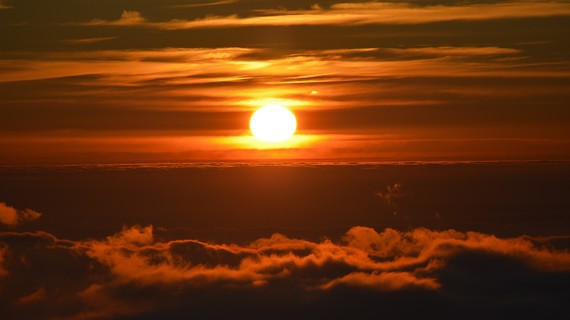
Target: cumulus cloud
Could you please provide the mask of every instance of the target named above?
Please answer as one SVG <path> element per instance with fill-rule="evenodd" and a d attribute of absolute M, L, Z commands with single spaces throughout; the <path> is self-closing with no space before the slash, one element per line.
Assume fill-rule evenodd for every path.
<path fill-rule="evenodd" d="M 389 228 L 381 231 L 361 226 L 351 228 L 338 242 L 327 239 L 316 241 L 293 238 L 277 234 L 245 244 L 222 244 L 205 242 L 195 239 L 185 239 L 162 241 L 155 237 L 152 226 L 134 226 L 102 239 L 90 239 L 79 241 L 63 240 L 44 232 L 27 233 L 9 232 L 0 233 L 2 253 L 13 247 L 12 261 L 4 274 L 15 279 L 10 283 L 32 279 L 14 293 L 13 305 L 5 307 L 18 311 L 19 306 L 53 300 L 57 304 L 71 301 L 74 306 L 62 305 L 49 310 L 66 309 L 70 318 L 94 319 L 152 313 L 158 310 L 183 307 L 189 304 L 194 308 L 201 304 L 214 304 L 207 297 L 217 301 L 227 294 L 244 303 L 241 299 L 253 301 L 268 299 L 267 303 L 282 303 L 301 307 L 309 303 L 329 303 L 343 294 L 388 295 L 397 292 L 405 295 L 425 295 L 431 299 L 438 296 L 437 292 L 444 291 L 448 295 L 454 294 L 456 280 L 449 282 L 470 258 L 475 257 L 490 264 L 491 272 L 508 262 L 512 272 L 520 273 L 521 281 L 550 277 L 561 274 L 563 279 L 570 271 L 570 252 L 549 247 L 550 238 L 521 237 L 502 239 L 488 234 L 450 230 L 438 231 L 421 228 L 408 231 L 400 231 Z M 60 272 L 56 269 L 40 269 L 52 257 L 64 269 L 69 282 L 50 283 L 51 278 Z M 466 270 L 469 277 L 484 276 L 476 267 Z M 286 293 L 296 292 L 291 301 L 281 300 Z M 269 297 L 282 297 L 274 301 Z M 80 278 L 82 285 L 76 283 Z"/>
<path fill-rule="evenodd" d="M 0 202 L 0 223 L 10 226 L 15 226 L 24 222 L 36 220 L 41 217 L 41 213 L 30 209 L 17 209 L 8 205 L 4 202 Z"/>
<path fill-rule="evenodd" d="M 500 239 L 493 236 L 474 232 L 436 231 L 425 229 L 402 232 L 389 228 L 381 232 L 365 227 L 355 227 L 349 230 L 340 244 L 327 240 L 317 242 L 289 238 L 280 234 L 257 240 L 247 245 L 205 243 L 197 240 L 179 240 L 167 242 L 152 242 L 152 227 L 135 227 L 125 229 L 118 234 L 101 241 L 91 241 L 79 243 L 76 249 L 109 268 L 112 273 L 121 279 L 149 284 L 188 281 L 195 285 L 203 285 L 213 283 L 231 283 L 245 285 L 258 285 L 302 273 L 308 269 L 318 270 L 307 284 L 320 284 L 322 288 L 329 288 L 339 283 L 348 284 L 366 285 L 380 289 L 391 289 L 412 286 L 434 289 L 438 287 L 437 279 L 425 275 L 434 271 L 434 263 L 465 250 L 478 250 L 507 256 L 524 261 L 537 269 L 555 271 L 570 269 L 570 254 L 566 252 L 555 252 L 537 247 L 535 243 L 524 238 Z M 344 271 L 337 274 L 332 266 L 342 266 Z"/>

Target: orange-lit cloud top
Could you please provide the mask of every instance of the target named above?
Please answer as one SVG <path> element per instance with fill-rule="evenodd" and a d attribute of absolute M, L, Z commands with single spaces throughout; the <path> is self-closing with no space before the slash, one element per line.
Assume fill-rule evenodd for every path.
<path fill-rule="evenodd" d="M 0 223 L 6 225 L 11 226 L 15 226 L 23 222 L 36 220 L 41 217 L 41 213 L 30 209 L 26 209 L 20 210 L 10 206 L 3 202 L 0 202 Z"/>
<path fill-rule="evenodd" d="M 8 232 L 0 233 L 1 253 L 0 267 L 4 278 L 24 276 L 21 267 L 34 268 L 35 254 L 41 251 L 12 246 L 25 240 L 55 258 L 65 254 L 79 256 L 89 259 L 91 267 L 82 271 L 90 281 L 75 289 L 81 308 L 80 318 L 89 313 L 97 314 L 97 318 L 111 314 L 126 315 L 147 312 L 151 309 L 164 307 L 160 304 L 152 303 L 138 310 L 128 296 L 118 297 L 117 293 L 130 287 L 166 287 L 187 290 L 228 287 L 271 291 L 281 284 L 291 281 L 308 293 L 322 295 L 327 291 L 350 287 L 383 292 L 415 290 L 445 290 L 445 285 L 440 282 L 439 276 L 469 255 L 484 255 L 508 260 L 540 273 L 562 273 L 570 271 L 570 253 L 549 248 L 549 242 L 556 239 L 521 237 L 506 239 L 476 232 L 434 231 L 422 228 L 404 232 L 388 228 L 381 232 L 367 227 L 352 227 L 339 242 L 324 240 L 318 242 L 291 238 L 278 234 L 256 240 L 246 245 L 208 243 L 192 239 L 162 241 L 155 239 L 152 227 L 134 226 L 101 240 L 66 241 L 45 233 L 22 233 Z M 48 287 L 40 283 L 33 283 L 39 287 L 24 296 L 14 297 L 17 305 L 33 305 L 67 289 Z M 83 264 L 87 263 L 76 260 L 67 263 Z M 109 272 L 105 277 L 96 274 Z M 57 272 L 44 269 L 43 273 Z M 80 266 L 68 266 L 74 270 Z"/>

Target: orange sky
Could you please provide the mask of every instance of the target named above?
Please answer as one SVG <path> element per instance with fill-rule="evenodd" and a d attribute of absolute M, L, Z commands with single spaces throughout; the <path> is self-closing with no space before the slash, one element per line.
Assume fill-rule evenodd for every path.
<path fill-rule="evenodd" d="M 5 0 L 0 8 L 0 27 L 7 33 L 0 60 L 0 163 L 11 164 L 276 159 L 476 160 L 570 159 L 570 113 L 567 108 L 570 91 L 568 28 L 570 6 L 565 2 L 508 2 L 436 5 L 422 5 L 411 2 L 325 2 L 317 4 L 300 0 L 284 3 L 246 1 L 199 3 L 153 1 L 137 4 L 108 1 L 92 10 L 64 0 L 47 3 L 30 0 L 19 3 Z M 272 145 L 255 142 L 247 128 L 251 112 L 268 103 L 285 105 L 297 114 L 298 122 L 297 136 L 289 142 Z M 66 9 L 38 14 L 43 6 L 60 6 Z"/>

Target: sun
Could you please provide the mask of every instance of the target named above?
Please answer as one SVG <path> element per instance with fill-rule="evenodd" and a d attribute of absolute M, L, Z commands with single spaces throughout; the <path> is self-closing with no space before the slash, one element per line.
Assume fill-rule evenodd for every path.
<path fill-rule="evenodd" d="M 282 106 L 274 104 L 270 104 L 258 109 L 252 116 L 250 120 L 250 129 L 252 133 L 257 139 L 268 142 L 279 142 L 284 141 L 292 137 L 296 130 L 297 124 L 295 115 L 288 109 Z"/>

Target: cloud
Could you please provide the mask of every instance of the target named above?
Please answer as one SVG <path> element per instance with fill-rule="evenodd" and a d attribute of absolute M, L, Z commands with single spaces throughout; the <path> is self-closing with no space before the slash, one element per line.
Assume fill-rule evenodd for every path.
<path fill-rule="evenodd" d="M 16 303 L 18 305 L 28 305 L 42 300 L 46 298 L 46 292 L 44 287 L 41 287 L 37 289 L 37 290 L 30 294 L 22 297 L 17 300 Z"/>
<path fill-rule="evenodd" d="M 204 7 L 217 6 L 234 3 L 238 1 L 236 0 L 222 0 L 220 1 L 206 2 L 202 3 L 188 4 L 172 5 L 172 7 L 179 8 L 187 8 Z"/>
<path fill-rule="evenodd" d="M 139 12 L 135 11 L 130 11 L 124 10 L 121 15 L 119 19 L 115 21 L 93 20 L 88 24 L 96 26 L 100 25 L 103 26 L 128 26 L 143 25 L 148 23 L 146 19 Z"/>
<path fill-rule="evenodd" d="M 307 50 L 297 54 L 293 54 L 290 56 L 309 56 L 320 57 L 324 59 L 376 58 L 380 58 L 389 57 L 399 59 L 404 59 L 425 57 L 471 57 L 503 55 L 515 55 L 523 53 L 517 49 L 492 46 L 452 47 L 454 46 L 430 47 L 424 47 L 392 48 L 363 48 L 341 49 L 317 50 Z"/>
<path fill-rule="evenodd" d="M 20 210 L 12 207 L 3 202 L 0 202 L 0 223 L 10 226 L 15 226 L 24 222 L 36 220 L 41 217 L 41 213 L 30 209 L 24 209 Z"/>
<path fill-rule="evenodd" d="M 552 249 L 549 243 L 560 239 L 524 237 L 502 239 L 488 234 L 450 230 L 437 231 L 421 228 L 408 231 L 400 231 L 389 228 L 379 232 L 371 228 L 360 226 L 351 228 L 340 241 L 295 239 L 280 234 L 258 239 L 247 244 L 220 244 L 191 239 L 162 241 L 155 236 L 152 227 L 133 226 L 103 239 L 89 239 L 77 241 L 63 240 L 44 232 L 0 232 L 1 256 L 10 248 L 11 263 L 7 264 L 0 260 L 5 270 L 2 285 L 17 286 L 5 288 L 12 295 L 4 300 L 4 308 L 16 314 L 32 316 L 20 306 L 37 303 L 37 312 L 47 312 L 41 316 L 88 319 L 146 314 L 173 309 L 205 310 L 216 301 L 234 301 L 247 310 L 253 301 L 260 306 L 278 304 L 302 308 L 306 304 L 335 306 L 331 299 L 346 295 L 363 295 L 364 299 L 382 294 L 386 300 L 420 294 L 427 299 L 458 294 L 467 287 L 456 288 L 456 283 L 466 277 L 486 277 L 475 265 L 459 278 L 449 282 L 468 260 L 476 258 L 489 264 L 490 271 L 506 264 L 517 277 L 508 280 L 525 282 L 567 275 L 570 271 L 570 252 Z M 502 280 L 493 278 L 495 290 L 509 290 L 498 286 Z M 60 269 L 42 268 L 56 261 Z M 296 291 L 290 301 L 282 295 Z M 526 298 L 529 292 L 522 289 L 518 294 Z M 226 300 L 225 294 L 235 298 Z"/>
<path fill-rule="evenodd" d="M 399 210 L 399 205 L 394 201 L 397 199 L 402 197 L 403 195 L 401 191 L 401 184 L 399 183 L 393 183 L 395 184 L 386 186 L 386 190 L 384 191 L 377 192 L 376 195 L 383 200 L 385 204 L 393 208 L 394 212 L 392 213 L 395 215 L 397 214 Z"/>
<path fill-rule="evenodd" d="M 458 47 L 445 46 L 441 47 L 428 47 L 406 48 L 390 48 L 382 49 L 386 52 L 402 55 L 409 54 L 420 54 L 438 56 L 481 56 L 504 55 L 520 54 L 522 52 L 517 49 L 492 46 L 482 47 Z"/>
<path fill-rule="evenodd" d="M 8 9 L 12 9 L 14 7 L 12 6 L 6 5 L 4 0 L 0 0 L 0 10 Z"/>
<path fill-rule="evenodd" d="M 363 2 L 365 3 L 341 3 L 332 5 L 329 9 L 324 10 L 318 6 L 308 10 L 260 10 L 256 12 L 261 15 L 242 18 L 235 14 L 227 16 L 210 16 L 200 19 L 192 20 L 174 19 L 164 22 L 152 22 L 145 19 L 138 11 L 124 11 L 119 19 L 112 21 L 95 19 L 89 22 L 73 24 L 87 26 L 134 26 L 149 27 L 169 30 L 203 28 L 219 28 L 261 26 L 329 25 L 359 25 L 382 24 L 418 24 L 462 20 L 466 21 L 517 18 L 530 18 L 554 16 L 570 16 L 570 4 L 563 2 L 522 2 L 478 4 L 459 6 L 448 6 L 436 5 L 420 7 L 405 3 Z"/>
<path fill-rule="evenodd" d="M 102 42 L 117 39 L 116 37 L 95 37 L 93 38 L 89 38 L 71 39 L 63 40 L 63 42 L 76 45 L 89 44 L 99 43 Z"/>
<path fill-rule="evenodd" d="M 411 274 L 406 272 L 387 272 L 376 274 L 367 274 L 369 273 L 355 272 L 331 281 L 323 285 L 322 288 L 329 289 L 335 286 L 344 285 L 369 287 L 381 290 L 400 290 L 409 287 L 423 287 L 433 289 L 438 289 L 441 285 L 433 279 L 428 278 L 418 279 Z"/>
<path fill-rule="evenodd" d="M 7 276 L 8 274 L 7 268 L 5 266 L 6 255 L 8 254 L 8 247 L 5 245 L 1 243 L 0 244 L 0 278 Z"/>

